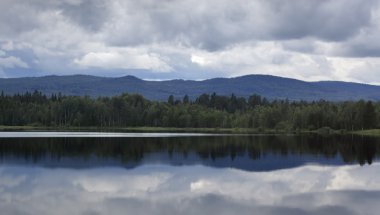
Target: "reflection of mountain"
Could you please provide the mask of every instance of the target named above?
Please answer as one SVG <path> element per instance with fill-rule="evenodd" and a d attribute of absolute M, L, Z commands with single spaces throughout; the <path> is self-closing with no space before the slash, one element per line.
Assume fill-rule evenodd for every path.
<path fill-rule="evenodd" d="M 217 167 L 231 167 L 241 169 L 258 171 L 279 169 L 300 166 L 306 163 L 313 163 L 335 165 L 346 163 L 371 164 L 374 159 L 380 156 L 380 140 L 375 138 L 352 136 L 333 136 L 329 137 L 313 136 L 211 136 L 206 137 L 180 137 L 158 138 L 6 138 L 0 139 L 0 162 L 4 164 L 24 164 L 57 167 L 72 167 L 76 168 L 102 166 L 118 166 L 133 167 L 148 163 L 162 163 L 176 165 L 188 165 L 199 164 Z"/>

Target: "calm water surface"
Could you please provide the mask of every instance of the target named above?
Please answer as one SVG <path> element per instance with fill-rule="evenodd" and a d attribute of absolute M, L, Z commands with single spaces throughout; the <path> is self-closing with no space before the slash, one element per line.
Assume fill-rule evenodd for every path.
<path fill-rule="evenodd" d="M 157 134 L 80 132 L 0 132 L 0 214 L 81 214 L 85 215 L 112 214 L 268 214 L 377 214 L 380 209 L 380 139 L 356 136 L 268 136 L 181 134 L 161 133 Z"/>

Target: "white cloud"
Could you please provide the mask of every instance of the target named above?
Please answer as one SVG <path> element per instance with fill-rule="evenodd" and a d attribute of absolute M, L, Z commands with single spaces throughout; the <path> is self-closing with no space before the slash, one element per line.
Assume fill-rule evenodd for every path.
<path fill-rule="evenodd" d="M 122 53 L 118 52 L 91 52 L 79 59 L 73 60 L 77 64 L 86 67 L 98 67 L 108 69 L 146 69 L 155 71 L 160 72 L 169 72 L 173 69 L 163 61 L 158 54 L 152 53 L 141 53 L 134 50 L 130 50 Z"/>
<path fill-rule="evenodd" d="M 237 76 L 251 74 L 268 74 L 301 79 L 310 81 L 330 79 L 335 79 L 346 80 L 347 78 L 344 73 L 336 75 L 330 61 L 327 57 L 320 55 L 308 54 L 304 54 L 283 49 L 281 44 L 274 42 L 260 42 L 253 45 L 247 44 L 237 46 L 218 52 L 212 52 L 200 51 L 197 53 L 192 55 L 191 60 L 194 63 L 206 69 L 211 69 L 216 71 L 223 72 L 229 76 Z"/>
<path fill-rule="evenodd" d="M 207 66 L 214 63 L 210 56 L 206 57 L 204 57 L 196 55 L 191 55 L 191 62 L 199 65 L 200 66 L 204 67 L 204 66 L 208 67 Z"/>
<path fill-rule="evenodd" d="M 16 57 L 12 56 L 4 57 L 4 54 L 3 56 L 1 52 L 0 55 L 0 68 L 18 68 L 16 67 L 25 68 L 29 68 L 28 64 L 23 61 L 20 59 Z"/>

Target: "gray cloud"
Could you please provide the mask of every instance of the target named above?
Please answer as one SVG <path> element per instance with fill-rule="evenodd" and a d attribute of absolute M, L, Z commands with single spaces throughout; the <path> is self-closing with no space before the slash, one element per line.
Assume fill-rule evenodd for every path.
<path fill-rule="evenodd" d="M 119 18 L 127 22 L 110 23 L 109 32 L 117 33 L 109 36 L 109 42 L 114 45 L 133 45 L 161 41 L 173 41 L 213 51 L 224 48 L 230 45 L 250 40 L 277 40 L 300 39 L 308 37 L 312 37 L 328 41 L 343 41 L 358 33 L 362 28 L 370 24 L 371 18 L 371 12 L 376 2 L 371 0 L 363 2 L 352 0 L 321 1 L 317 0 L 307 1 L 280 1 L 276 0 L 264 1 L 214 1 L 201 1 L 188 0 L 184 1 L 142 1 L 133 4 L 129 2 L 122 4 Z"/>
<path fill-rule="evenodd" d="M 353 42 L 346 44 L 342 44 L 337 50 L 337 54 L 343 56 L 358 58 L 369 57 L 380 57 L 380 45 L 378 41 L 374 41 L 368 40 L 370 41 Z"/>
<path fill-rule="evenodd" d="M 10 0 L 0 1 L 0 34 L 1 34 L 0 38 L 12 38 L 18 35 L 32 30 L 39 27 L 39 22 L 37 18 L 37 10 L 31 10 L 29 3 L 23 3 L 17 2 Z"/>
<path fill-rule="evenodd" d="M 176 42 L 191 46 L 214 50 L 220 49 L 236 43 L 252 40 L 284 40 L 311 37 L 329 41 L 342 41 L 351 37 L 370 24 L 372 11 L 377 5 L 377 1 L 371 0 L 366 1 L 346 0 L 329 0 L 321 1 L 317 0 L 305 1 L 299 0 L 293 1 L 265 0 L 250 1 L 240 0 L 232 2 L 225 0 L 220 1 L 212 0 L 199 2 L 194 0 L 176 1 L 153 1 L 149 0 L 137 1 L 72 0 L 44 2 L 38 1 L 29 2 L 20 0 L 16 1 L 4 0 L 1 4 L 2 11 L 1 20 L 3 32 L 14 33 L 20 33 L 37 28 L 44 20 L 39 19 L 39 13 L 43 12 L 62 11 L 65 17 L 87 30 L 98 31 L 104 30 L 105 40 L 113 45 L 130 46 L 155 42 Z M 20 14 L 14 17 L 10 14 Z M 106 29 L 102 28 L 106 23 Z"/>
<path fill-rule="evenodd" d="M 106 2 L 102 0 L 84 0 L 76 4 L 64 3 L 61 7 L 64 15 L 66 16 L 75 23 L 79 24 L 83 28 L 91 32 L 95 32 L 101 30 L 101 28 L 108 19 L 109 17 L 109 9 Z"/>
<path fill-rule="evenodd" d="M 364 27 L 370 24 L 372 10 L 377 3 L 374 1 L 364 1 L 366 2 L 337 0 L 338 1 L 317 1 L 319 0 L 306 1 L 298 0 L 294 1 L 284 0 L 286 1 L 274 0 L 268 2 L 271 13 L 271 19 L 268 23 L 275 23 L 270 32 L 276 39 L 294 39 L 306 37 L 314 37 L 329 41 L 340 41 L 345 40 L 358 33 Z"/>
<path fill-rule="evenodd" d="M 352 58 L 373 57 L 367 65 L 377 65 L 380 57 L 380 13 L 378 0 L 359 1 L 355 0 L 257 0 L 253 1 L 241 0 L 232 1 L 226 0 L 165 0 L 161 1 L 147 0 L 136 1 L 130 0 L 53 0 L 49 1 L 3 0 L 0 4 L 0 46 L 2 50 L 12 50 L 21 55 L 14 55 L 12 60 L 4 60 L 1 76 L 22 76 L 24 70 L 18 70 L 28 64 L 30 72 L 24 75 L 55 74 L 69 74 L 78 73 L 112 75 L 118 76 L 128 74 L 132 71 L 145 70 L 141 73 L 132 73 L 145 78 L 181 78 L 194 79 L 260 73 L 300 78 L 306 80 L 316 80 L 327 79 L 353 81 L 360 81 L 355 73 L 359 69 L 352 67 L 348 71 L 346 65 L 352 65 Z M 365 73 L 369 67 L 361 66 L 360 71 Z M 380 76 L 370 81 L 380 83 Z M 337 64 L 333 58 L 342 58 Z M 25 59 L 26 55 L 34 57 Z"/>

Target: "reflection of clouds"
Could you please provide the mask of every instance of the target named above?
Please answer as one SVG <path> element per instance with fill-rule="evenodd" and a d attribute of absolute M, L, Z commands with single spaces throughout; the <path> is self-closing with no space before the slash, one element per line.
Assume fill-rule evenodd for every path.
<path fill-rule="evenodd" d="M 175 167 L 158 165 L 144 166 L 130 170 L 119 168 L 104 168 L 79 170 L 12 167 L 0 167 L 0 208 L 1 214 L 70 214 L 220 214 L 253 214 L 290 214 L 373 214 L 380 209 L 378 202 L 380 198 L 380 172 L 376 171 L 380 164 L 365 167 L 353 166 L 331 167 L 307 166 L 291 169 L 267 172 L 249 172 L 233 169 L 217 169 L 201 166 L 193 166 Z"/>
<path fill-rule="evenodd" d="M 3 189 L 11 188 L 17 186 L 21 183 L 26 179 L 26 176 L 24 175 L 11 175 L 5 174 L 4 176 L 1 170 L 0 173 L 0 179 L 1 177 L 0 184 L 0 191 L 5 190 Z"/>
<path fill-rule="evenodd" d="M 214 185 L 212 183 L 206 180 L 198 180 L 200 181 L 191 182 L 190 185 L 190 189 L 191 191 L 204 190 L 208 188 L 210 188 Z"/>
<path fill-rule="evenodd" d="M 380 165 L 373 165 L 377 167 L 369 168 L 373 171 L 371 171 L 367 168 L 355 168 L 345 167 L 339 168 L 332 172 L 333 176 L 330 181 L 330 183 L 327 189 L 335 190 L 352 189 L 366 189 L 372 190 L 374 189 L 379 190 L 380 188 L 379 178 L 380 179 L 379 173 L 377 169 Z"/>
<path fill-rule="evenodd" d="M 101 212 L 107 213 L 112 210 L 111 214 L 125 214 L 126 210 L 130 214 L 157 214 L 161 215 L 174 214 L 197 215 L 202 214 L 215 214 L 226 215 L 233 214 L 246 215 L 250 214 L 271 215 L 296 215 L 307 214 L 324 215 L 328 214 L 345 215 L 356 214 L 343 206 L 328 205 L 315 208 L 305 209 L 302 207 L 287 206 L 278 204 L 269 206 L 241 201 L 236 201 L 232 199 L 221 196 L 208 194 L 194 198 L 186 198 L 179 201 L 154 202 L 137 199 L 113 199 L 107 200 L 104 204 L 106 209 Z"/>
<path fill-rule="evenodd" d="M 102 173 L 95 175 L 91 174 L 82 176 L 71 181 L 73 184 L 82 188 L 87 192 L 103 192 L 112 194 L 116 194 L 129 196 L 133 196 L 146 193 L 152 190 L 156 190 L 160 183 L 167 181 L 170 175 L 167 173 L 161 173 L 159 172 L 142 174 L 138 173 L 134 175 L 128 174 L 123 175 L 123 170 L 114 169 L 119 173 L 118 177 L 113 177 L 113 174 L 102 174 Z"/>

